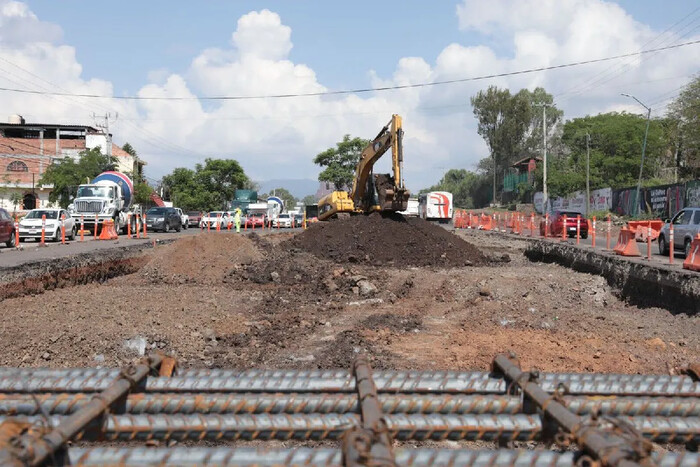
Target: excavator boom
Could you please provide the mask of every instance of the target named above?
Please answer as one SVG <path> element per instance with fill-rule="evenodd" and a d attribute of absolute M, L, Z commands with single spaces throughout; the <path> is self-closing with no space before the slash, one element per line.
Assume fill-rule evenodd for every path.
<path fill-rule="evenodd" d="M 401 172 L 403 167 L 403 147 L 402 143 L 403 133 L 401 116 L 393 115 L 391 120 L 379 133 L 362 152 L 356 168 L 356 173 L 350 193 L 336 191 L 319 200 L 319 220 L 325 220 L 343 213 L 368 213 L 376 211 L 404 211 L 407 207 L 409 192 L 405 188 Z M 378 174 L 373 176 L 373 168 L 378 159 L 391 148 L 393 174 Z"/>

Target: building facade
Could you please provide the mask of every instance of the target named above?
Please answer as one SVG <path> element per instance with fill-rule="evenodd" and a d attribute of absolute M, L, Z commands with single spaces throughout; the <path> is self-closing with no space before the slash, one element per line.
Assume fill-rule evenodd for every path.
<path fill-rule="evenodd" d="M 55 161 L 67 157 L 78 158 L 81 151 L 99 147 L 104 155 L 111 149 L 111 154 L 117 158 L 117 170 L 133 175 L 142 176 L 145 163 L 127 153 L 111 142 L 111 136 L 102 130 L 90 126 L 40 123 L 26 123 L 22 116 L 14 115 L 9 118 L 8 123 L 0 123 L 0 206 L 11 212 L 24 211 L 36 208 L 50 207 L 49 196 L 54 186 L 46 185 L 39 187 L 38 183 L 46 169 Z"/>

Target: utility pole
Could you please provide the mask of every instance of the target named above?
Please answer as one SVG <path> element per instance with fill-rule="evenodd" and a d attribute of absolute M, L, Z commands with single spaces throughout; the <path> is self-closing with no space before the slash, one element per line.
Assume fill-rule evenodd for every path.
<path fill-rule="evenodd" d="M 586 217 L 588 218 L 590 215 L 590 134 L 586 132 L 586 194 Z"/>
<path fill-rule="evenodd" d="M 635 214 L 638 215 L 640 206 L 640 193 L 642 178 L 647 140 L 650 121 L 651 108 L 641 102 L 640 100 L 633 96 L 628 94 L 622 93 L 623 96 L 632 98 L 636 101 L 646 109 L 647 109 L 647 117 L 645 133 L 643 142 L 642 153 L 638 183 L 637 187 L 636 192 Z"/>
<path fill-rule="evenodd" d="M 111 113 L 107 113 L 103 116 L 98 116 L 93 113 L 93 117 L 96 121 L 99 117 L 100 120 L 104 120 L 104 124 L 96 123 L 96 127 L 103 129 L 105 134 L 106 144 L 106 155 L 110 157 L 112 156 L 112 139 L 109 128 L 109 122 L 112 117 L 115 122 L 118 118 L 118 112 L 113 117 Z"/>
<path fill-rule="evenodd" d="M 548 201 L 547 178 L 547 141 L 546 134 L 547 136 L 546 125 L 546 111 L 547 105 L 545 104 L 541 107 L 543 107 L 543 210 L 542 214 L 545 215 L 548 211 Z"/>

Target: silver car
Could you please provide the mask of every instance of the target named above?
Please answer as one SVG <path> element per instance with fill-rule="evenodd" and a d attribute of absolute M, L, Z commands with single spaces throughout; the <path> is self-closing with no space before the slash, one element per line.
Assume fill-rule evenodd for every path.
<path fill-rule="evenodd" d="M 693 239 L 700 233 L 700 207 L 689 207 L 681 210 L 668 222 L 661 229 L 658 240 L 659 253 L 665 255 L 669 255 L 670 224 L 673 224 L 674 230 L 674 251 L 682 250 L 686 257 L 690 252 L 691 244 Z"/>

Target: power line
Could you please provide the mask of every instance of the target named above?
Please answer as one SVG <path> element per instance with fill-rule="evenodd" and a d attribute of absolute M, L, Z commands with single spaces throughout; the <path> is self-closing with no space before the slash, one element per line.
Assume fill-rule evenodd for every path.
<path fill-rule="evenodd" d="M 0 87 L 0 91 L 20 93 L 83 98 L 134 100 L 181 101 L 204 100 L 238 100 L 271 99 L 324 96 L 365 93 L 428 87 L 442 85 L 477 81 L 503 77 L 535 73 L 615 60 L 698 44 L 700 40 L 688 42 L 613 56 L 569 63 L 502 73 L 491 74 L 465 78 L 401 85 L 330 91 L 323 91 L 308 93 L 280 94 L 241 96 L 157 96 L 153 97 L 143 96 L 109 96 L 93 94 L 78 94 L 59 92 L 50 92 Z"/>
<path fill-rule="evenodd" d="M 631 60 L 625 63 L 613 65 L 602 71 L 583 81 L 566 91 L 556 94 L 559 99 L 568 94 L 572 94 L 567 99 L 580 94 L 588 90 L 605 83 L 627 72 L 635 60 Z M 674 37 L 666 38 L 662 39 L 665 35 L 694 15 L 700 10 L 700 7 L 697 7 L 656 36 L 642 44 L 641 49 L 648 46 L 661 46 L 669 43 L 669 39 L 673 42 Z M 696 18 L 686 25 L 682 27 L 676 34 L 678 34 L 696 21 Z M 676 43 L 689 33 L 687 33 L 682 37 L 674 42 Z"/>

